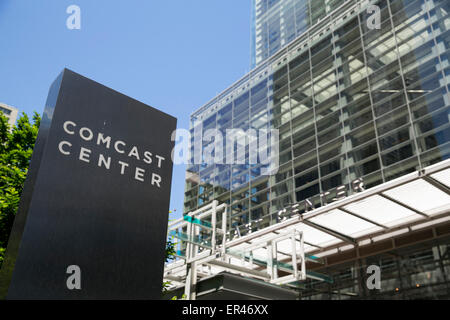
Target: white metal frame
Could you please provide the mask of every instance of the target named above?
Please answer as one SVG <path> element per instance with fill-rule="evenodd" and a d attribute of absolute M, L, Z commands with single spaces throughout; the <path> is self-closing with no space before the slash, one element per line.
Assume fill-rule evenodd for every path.
<path fill-rule="evenodd" d="M 308 273 L 305 266 L 305 261 L 320 262 L 320 258 L 359 246 L 363 246 L 380 240 L 450 221 L 450 178 L 450 159 L 416 172 L 399 178 L 301 215 L 295 209 L 299 205 L 289 208 L 293 216 L 276 224 L 232 240 L 227 240 L 227 222 L 228 206 L 215 201 L 170 224 L 169 231 L 184 229 L 187 234 L 186 256 L 165 265 L 164 280 L 171 281 L 175 288 L 184 286 L 186 298 L 195 299 L 195 287 L 198 279 L 210 276 L 225 271 L 236 273 L 278 285 L 287 285 L 310 278 L 322 279 Z M 444 204 L 434 210 L 432 214 L 420 210 L 386 193 L 403 187 L 407 188 L 418 181 L 427 189 L 423 192 L 439 192 L 445 199 Z M 354 237 L 318 223 L 316 217 L 337 212 L 344 217 L 351 218 L 373 226 L 374 230 L 362 236 Z M 406 221 L 385 225 L 372 220 L 378 217 L 368 217 L 365 212 L 353 212 L 347 207 L 376 199 L 381 209 L 388 208 L 407 212 L 412 216 Z M 330 245 L 321 246 L 317 244 L 309 245 L 314 240 L 307 237 L 312 235 L 311 230 L 318 234 L 325 235 L 333 240 Z M 210 245 L 195 242 L 193 239 L 200 234 L 201 229 L 209 230 L 211 237 Z M 263 253 L 265 263 L 258 262 L 256 258 L 258 252 Z M 218 228 L 217 213 L 222 215 L 220 228 Z M 210 219 L 211 225 L 201 223 L 202 219 Z M 289 274 L 280 277 L 279 270 Z M 291 263 L 290 268 L 285 268 L 286 263 Z M 284 245 L 283 253 L 279 248 Z"/>

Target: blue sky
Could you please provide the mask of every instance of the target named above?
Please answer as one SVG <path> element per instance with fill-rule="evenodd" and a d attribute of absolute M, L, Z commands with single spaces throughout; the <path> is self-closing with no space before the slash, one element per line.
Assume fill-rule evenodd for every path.
<path fill-rule="evenodd" d="M 30 115 L 34 111 L 42 113 L 50 84 L 61 71 L 66 67 L 116 90 L 177 117 L 179 128 L 188 128 L 190 112 L 201 106 L 241 77 L 249 70 L 250 58 L 250 0 L 131 0 L 127 1 L 97 0 L 0 0 L 0 101 L 16 107 Z M 179 165 L 174 167 L 174 177 L 172 183 L 171 209 L 177 209 L 177 217 L 182 213 L 185 166 Z M 74 4 L 81 8 L 81 30 L 70 30 L 66 28 L 67 7 Z"/>

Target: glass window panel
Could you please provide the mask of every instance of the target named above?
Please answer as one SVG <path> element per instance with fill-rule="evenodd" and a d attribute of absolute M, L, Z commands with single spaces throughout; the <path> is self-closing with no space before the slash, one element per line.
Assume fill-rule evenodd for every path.
<path fill-rule="evenodd" d="M 319 176 L 317 168 L 315 168 L 315 169 L 302 174 L 295 177 L 295 184 L 296 188 L 299 188 L 312 182 L 313 182 L 319 178 Z"/>
<path fill-rule="evenodd" d="M 352 130 L 361 126 L 373 120 L 373 113 L 371 109 L 372 108 L 368 108 L 364 110 L 363 110 L 358 114 L 357 114 L 344 122 L 344 126 L 349 130 Z"/>
<path fill-rule="evenodd" d="M 293 203 L 292 200 L 292 195 L 289 194 L 287 195 L 274 200 L 272 200 L 272 206 L 271 210 L 272 212 L 281 210 Z"/>
<path fill-rule="evenodd" d="M 384 136 L 380 138 L 380 147 L 382 151 L 389 149 L 399 144 L 403 143 L 411 139 L 410 132 L 410 128 L 412 128 L 408 125 L 408 126 L 404 127 L 399 130 Z"/>
<path fill-rule="evenodd" d="M 378 153 L 378 148 L 376 142 L 372 142 L 372 143 L 364 145 L 363 147 L 359 148 L 348 153 L 348 158 L 354 161 L 355 163 L 374 155 Z"/>
<path fill-rule="evenodd" d="M 370 141 L 374 139 L 375 139 L 376 135 L 375 134 L 375 130 L 372 122 L 371 122 L 353 131 L 346 135 L 346 139 L 349 143 L 349 147 L 353 147 L 353 148 Z"/>
<path fill-rule="evenodd" d="M 291 192 L 293 188 L 293 184 L 292 180 L 289 179 L 271 188 L 271 198 L 275 198 L 280 196 L 286 193 Z"/>
<path fill-rule="evenodd" d="M 297 202 L 307 199 L 316 195 L 320 193 L 320 191 L 319 184 L 315 184 L 304 189 L 297 191 L 296 194 Z"/>
<path fill-rule="evenodd" d="M 384 67 L 396 61 L 397 57 L 395 38 L 393 36 L 392 32 L 389 31 L 391 27 L 389 19 L 388 21 L 382 22 L 380 30 L 375 30 L 364 36 L 363 40 L 366 49 L 364 53 L 366 58 L 367 66 L 367 72 L 371 74 Z"/>
<path fill-rule="evenodd" d="M 251 113 L 252 117 L 253 117 L 262 113 L 267 113 L 268 102 L 267 99 L 264 99 L 259 102 L 251 106 Z"/>
<path fill-rule="evenodd" d="M 302 156 L 295 160 L 294 165 L 295 174 L 297 174 L 317 165 L 318 161 L 317 158 L 317 154 L 315 150 L 306 154 L 302 155 Z"/>
<path fill-rule="evenodd" d="M 292 122 L 293 144 L 295 145 L 306 140 L 316 135 L 316 130 L 314 124 L 314 117 L 313 113 L 311 113 L 301 119 L 298 118 L 293 120 Z"/>
<path fill-rule="evenodd" d="M 362 177 L 367 175 L 373 172 L 377 171 L 381 168 L 380 163 L 380 161 L 378 157 L 376 157 L 372 159 L 357 165 L 355 165 L 353 170 L 355 173 L 357 177 Z"/>
<path fill-rule="evenodd" d="M 284 165 L 280 168 L 279 169 L 277 173 L 271 176 L 270 177 L 271 184 L 274 184 L 285 180 L 290 177 L 292 177 L 292 163 L 290 163 L 285 165 Z"/>
<path fill-rule="evenodd" d="M 310 69 L 309 52 L 310 51 L 307 51 L 302 54 L 294 59 L 294 60 L 290 62 L 289 66 L 290 72 L 290 77 L 291 81 L 294 80 L 301 75 L 306 73 L 307 72 L 309 73 Z"/>
<path fill-rule="evenodd" d="M 318 121 L 336 112 L 338 109 L 337 101 L 335 97 L 328 99 L 319 104 L 315 105 L 316 115 L 317 121 Z M 337 121 L 339 121 L 339 112 L 335 113 L 338 115 Z"/>
<path fill-rule="evenodd" d="M 415 126 L 417 134 L 421 135 L 429 131 L 440 127 L 446 125 L 450 123 L 450 107 L 448 107 L 443 110 L 432 114 L 428 117 L 419 121 L 415 122 Z"/>
<path fill-rule="evenodd" d="M 412 143 L 408 143 L 408 144 L 402 146 L 395 150 L 394 150 L 382 155 L 383 164 L 384 166 L 388 166 L 408 158 L 414 155 L 415 151 Z"/>
<path fill-rule="evenodd" d="M 330 190 L 347 183 L 347 170 L 339 172 L 340 173 L 325 178 L 321 178 L 322 191 L 323 190 Z"/>
<path fill-rule="evenodd" d="M 345 147 L 343 142 L 343 138 L 340 138 L 326 145 L 321 147 L 319 150 L 319 160 L 322 161 L 322 162 L 339 155 L 344 151 Z"/>
<path fill-rule="evenodd" d="M 338 111 L 326 116 L 326 117 L 321 119 L 317 121 L 317 131 L 320 132 L 321 132 L 330 128 L 340 123 L 340 113 L 339 109 Z"/>
<path fill-rule="evenodd" d="M 340 125 L 337 125 L 330 129 L 321 133 L 319 133 L 318 138 L 319 145 L 322 145 L 327 143 L 341 136 L 342 136 L 342 129 Z"/>
<path fill-rule="evenodd" d="M 361 96 L 357 99 L 354 99 L 352 102 L 343 104 L 343 112 L 344 116 L 348 114 L 349 115 L 354 115 L 364 111 L 371 110 L 371 103 L 369 94 L 367 93 Z"/>
<path fill-rule="evenodd" d="M 401 0 L 393 1 L 391 0 L 390 2 L 391 11 L 394 16 L 398 13 L 402 15 L 405 19 L 414 15 L 421 11 L 422 5 L 423 7 L 424 1 L 422 0 Z"/>
<path fill-rule="evenodd" d="M 251 210 L 251 219 L 252 221 L 261 219 L 262 217 L 267 216 L 270 212 L 270 204 L 265 204 L 267 205 L 263 205 Z M 262 222 L 262 221 L 254 224 L 255 229 L 259 229 L 263 227 L 267 227 L 269 225 L 264 225 Z"/>
<path fill-rule="evenodd" d="M 426 94 L 416 99 L 410 103 L 411 110 L 414 118 L 420 118 L 437 110 L 445 106 L 445 98 L 447 94 L 445 88 L 441 88 L 436 90 L 431 93 Z"/>
<path fill-rule="evenodd" d="M 384 174 L 386 181 L 392 180 L 403 175 L 417 171 L 419 169 L 419 165 L 417 157 L 413 157 L 413 158 L 408 159 L 389 167 L 388 168 L 384 170 Z"/>
<path fill-rule="evenodd" d="M 238 117 L 243 114 L 247 114 L 248 117 L 249 101 L 249 94 L 250 93 L 246 92 L 234 101 L 234 116 L 235 118 Z"/>
<path fill-rule="evenodd" d="M 443 83 L 443 76 L 441 72 L 439 72 L 430 77 L 417 79 L 418 81 L 408 86 L 407 92 L 409 100 L 413 100 L 425 94 L 430 93 L 439 88 Z"/>
<path fill-rule="evenodd" d="M 419 46 L 415 49 L 408 52 L 401 57 L 401 62 L 403 73 L 407 73 L 414 69 L 419 67 L 423 64 L 432 59 L 434 54 L 433 50 L 434 46 L 434 42 L 432 40 L 428 42 Z"/>
<path fill-rule="evenodd" d="M 398 128 L 409 123 L 409 119 L 410 121 L 408 110 L 406 106 L 402 107 L 395 110 L 395 111 L 388 114 L 380 118 L 376 122 L 377 129 L 379 135 L 382 135 Z"/>
<path fill-rule="evenodd" d="M 264 80 L 255 86 L 251 89 L 251 104 L 253 105 L 261 101 L 262 100 L 267 98 L 268 89 L 267 86 L 267 79 L 264 79 Z"/>
<path fill-rule="evenodd" d="M 420 154 L 420 159 L 423 167 L 424 166 L 425 167 L 442 161 L 448 159 L 450 159 L 450 143 L 445 143 L 447 144 L 442 145 L 437 148 L 435 147 L 426 152 L 421 151 L 423 152 Z M 419 139 L 419 148 L 424 149 L 421 145 L 422 141 L 421 143 Z"/>
<path fill-rule="evenodd" d="M 367 175 L 363 177 L 366 188 L 371 188 L 378 185 L 382 184 L 384 182 L 382 176 L 381 170 L 368 175 Z"/>
<path fill-rule="evenodd" d="M 345 164 L 345 156 L 341 156 L 339 157 L 334 159 L 330 161 L 325 164 L 321 165 L 320 170 L 322 178 L 323 177 L 340 170 L 344 168 Z"/>
<path fill-rule="evenodd" d="M 280 165 L 281 165 L 291 160 L 292 160 L 292 155 L 291 150 L 289 150 L 286 152 L 281 154 L 280 157 Z"/>
<path fill-rule="evenodd" d="M 421 151 L 424 151 L 435 148 L 440 146 L 445 147 L 448 143 L 450 140 L 450 127 L 447 126 L 440 130 L 436 130 L 436 132 L 432 132 L 423 136 L 419 137 L 418 140 L 419 147 Z M 440 151 L 444 154 L 442 160 L 446 158 L 445 154 L 447 154 L 447 153 L 444 149 Z"/>
<path fill-rule="evenodd" d="M 374 104 L 374 108 L 375 114 L 378 118 L 379 117 L 397 108 L 406 104 L 406 99 L 405 95 L 404 90 L 399 90 L 399 92 L 397 93 L 391 94 L 387 93 L 387 98 L 381 93 L 378 97 L 378 99 L 383 99 L 381 102 Z"/>
<path fill-rule="evenodd" d="M 358 83 L 359 89 L 358 91 L 362 91 L 368 89 L 363 87 L 361 87 L 365 85 L 367 87 L 367 82 L 363 83 L 359 83 L 361 81 L 366 79 L 367 75 L 367 70 L 365 66 L 366 64 L 362 53 L 355 56 L 351 55 L 347 56 L 344 55 L 345 52 L 337 55 L 335 62 L 337 69 L 337 76 L 339 80 L 339 86 L 341 90 L 349 87 L 353 85 Z M 359 96 L 352 99 L 356 100 Z"/>
<path fill-rule="evenodd" d="M 432 34 L 431 27 L 428 26 L 428 19 L 426 14 L 421 16 L 415 17 L 409 20 L 408 24 L 402 25 L 396 29 L 396 35 L 399 54 L 401 56 L 407 54 L 424 43 L 432 39 Z"/>

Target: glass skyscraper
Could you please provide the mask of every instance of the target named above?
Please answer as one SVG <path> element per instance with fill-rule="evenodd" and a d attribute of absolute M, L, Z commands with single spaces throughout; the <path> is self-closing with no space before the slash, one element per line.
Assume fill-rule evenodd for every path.
<path fill-rule="evenodd" d="M 307 31 L 309 27 L 314 25 L 344 3 L 346 0 L 252 0 L 252 16 L 251 65 L 254 67 L 274 54 L 293 40 Z"/>
<path fill-rule="evenodd" d="M 279 172 L 271 176 L 261 176 L 261 166 L 245 164 L 234 165 L 218 164 L 188 165 L 186 178 L 184 214 L 215 200 L 231 206 L 230 227 L 239 229 L 241 236 L 249 232 L 248 224 L 255 221 L 259 229 L 277 223 L 278 212 L 290 204 L 310 199 L 317 208 L 336 197 L 336 187 L 344 185 L 351 191 L 351 181 L 361 178 L 369 188 L 450 157 L 450 31 L 449 2 L 445 0 L 391 0 L 371 1 L 381 8 L 381 29 L 368 28 L 367 1 L 347 1 L 293 41 L 284 49 L 278 51 L 237 82 L 192 114 L 191 132 L 201 123 L 203 132 L 213 127 L 223 131 L 230 128 L 253 129 L 272 128 L 279 129 L 280 137 Z M 276 6 L 300 1 L 266 1 L 263 6 L 266 13 Z M 328 5 L 339 2 L 327 1 Z"/>
<path fill-rule="evenodd" d="M 245 163 L 229 164 L 206 162 L 188 165 L 186 177 L 184 212 L 188 221 L 207 204 L 226 204 L 226 216 L 217 217 L 216 224 L 226 226 L 223 243 L 240 243 L 250 238 L 263 242 L 266 234 L 272 230 L 281 235 L 283 223 L 300 219 L 300 225 L 320 211 L 326 212 L 322 222 L 336 227 L 329 210 L 341 205 L 335 201 L 353 193 L 354 181 L 363 182 L 366 190 L 342 201 L 349 201 L 367 193 L 376 192 L 404 179 L 407 174 L 442 165 L 450 156 L 450 2 L 446 0 L 311 1 L 301 0 L 255 0 L 253 15 L 253 61 L 255 68 L 191 115 L 191 142 L 202 138 L 208 129 L 218 129 L 224 136 L 228 129 L 240 129 L 248 133 L 253 129 L 279 129 L 279 171 L 272 175 L 262 175 L 263 164 L 251 164 L 249 149 L 245 154 Z M 449 299 L 450 255 L 448 213 L 443 212 L 443 221 L 434 221 L 436 228 L 424 222 L 422 230 L 411 227 L 380 236 L 341 247 L 311 245 L 316 256 L 325 256 L 326 263 L 320 266 L 306 263 L 306 270 L 327 275 L 320 280 L 308 279 L 297 284 L 300 299 L 403 299 L 426 298 Z M 366 286 L 366 269 L 373 265 L 380 266 L 382 290 L 369 290 Z M 362 199 L 364 210 L 393 218 L 398 211 Z M 181 257 L 189 242 L 198 244 L 184 235 L 184 228 L 179 236 Z M 198 235 L 202 242 L 214 239 L 206 228 Z M 379 9 L 380 25 L 373 25 L 374 5 Z M 345 212 L 355 216 L 351 209 L 339 207 L 341 220 Z M 305 243 L 315 237 L 302 228 L 305 232 Z M 449 196 L 448 182 L 447 186 L 435 184 Z M 203 141 L 202 147 L 207 150 L 213 142 Z M 417 187 L 413 192 L 426 194 L 426 190 Z M 203 226 L 211 226 L 212 220 L 202 220 Z M 271 253 L 267 259 L 267 267 L 274 260 Z M 410 211 L 423 216 L 420 211 L 408 206 Z M 195 151 L 193 146 L 191 163 L 195 163 Z M 256 270 L 264 271 L 265 265 L 261 263 Z M 434 202 L 431 196 L 426 201 Z"/>

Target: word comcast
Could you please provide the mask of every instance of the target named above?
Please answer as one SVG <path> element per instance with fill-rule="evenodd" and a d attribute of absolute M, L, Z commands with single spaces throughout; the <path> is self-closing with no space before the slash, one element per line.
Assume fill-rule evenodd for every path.
<path fill-rule="evenodd" d="M 144 149 L 137 146 L 128 146 L 127 143 L 121 140 L 117 140 L 113 143 L 111 136 L 105 136 L 102 132 L 97 133 L 96 139 L 94 139 L 94 132 L 90 128 L 84 127 L 78 127 L 76 123 L 72 121 L 65 121 L 63 125 L 64 132 L 70 136 L 78 136 L 83 142 L 95 142 L 96 150 L 100 145 L 107 149 L 112 149 L 120 156 L 125 156 L 134 161 L 139 161 L 142 165 L 132 168 L 129 161 L 118 160 L 112 163 L 112 156 L 106 156 L 102 153 L 98 152 L 96 163 L 99 168 L 103 168 L 107 170 L 115 169 L 122 175 L 129 175 L 137 181 L 142 182 L 149 180 L 150 184 L 155 187 L 160 188 L 163 181 L 160 175 L 145 169 L 147 166 L 157 170 L 162 168 L 166 159 L 161 156 Z M 93 151 L 92 146 L 90 149 L 82 146 L 77 151 L 73 150 L 73 143 L 67 140 L 64 140 L 58 143 L 58 149 L 61 154 L 65 156 L 71 156 L 75 151 L 79 160 L 86 163 L 93 161 Z"/>

